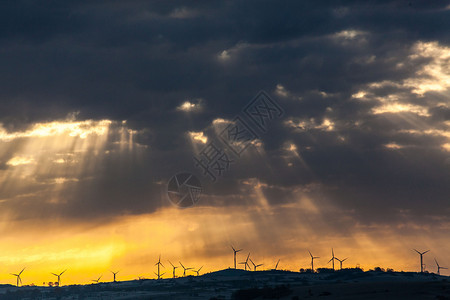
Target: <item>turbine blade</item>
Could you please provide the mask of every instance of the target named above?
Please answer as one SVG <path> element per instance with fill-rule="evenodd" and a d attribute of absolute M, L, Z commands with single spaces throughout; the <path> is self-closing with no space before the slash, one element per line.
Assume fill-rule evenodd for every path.
<path fill-rule="evenodd" d="M 58 274 L 52 273 L 50 273 L 56 276 L 58 276 Z"/>
<path fill-rule="evenodd" d="M 415 251 L 419 254 L 421 254 L 418 250 L 414 249 L 413 250 Z"/>
<path fill-rule="evenodd" d="M 331 258 L 328 262 L 329 264 L 334 258 L 335 257 Z"/>
<path fill-rule="evenodd" d="M 313 256 L 309 250 L 308 251 L 310 255 L 312 259 L 313 257 Z"/>
<path fill-rule="evenodd" d="M 200 271 L 203 267 L 204 266 L 200 267 L 198 271 Z"/>
<path fill-rule="evenodd" d="M 67 271 L 67 269 L 65 270 L 64 271 L 60 273 L 60 276 Z"/>
<path fill-rule="evenodd" d="M 170 262 L 172 261 L 168 260 L 169 262 L 172 266 L 172 267 L 176 267 Z"/>
<path fill-rule="evenodd" d="M 424 252 L 423 251 L 422 255 L 425 254 L 431 250 L 428 250 Z"/>
<path fill-rule="evenodd" d="M 236 252 L 239 252 L 243 250 L 244 249 L 238 249 L 240 250 L 236 250 Z"/>
<path fill-rule="evenodd" d="M 231 245 L 230 245 L 234 252 L 236 252 L 235 248 Z"/>
<path fill-rule="evenodd" d="M 22 273 L 25 269 L 24 267 L 19 274 L 20 276 Z"/>

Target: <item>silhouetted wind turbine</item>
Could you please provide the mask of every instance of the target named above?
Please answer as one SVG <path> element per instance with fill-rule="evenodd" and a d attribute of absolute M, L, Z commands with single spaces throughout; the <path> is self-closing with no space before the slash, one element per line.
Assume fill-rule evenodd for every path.
<path fill-rule="evenodd" d="M 58 286 L 61 286 L 61 282 L 60 278 L 63 273 L 67 271 L 67 269 L 65 270 L 59 274 L 54 273 L 50 273 L 56 276 L 58 281 L 56 282 L 58 282 Z"/>
<path fill-rule="evenodd" d="M 256 268 L 261 266 L 264 264 L 260 264 L 256 265 L 250 258 L 250 260 L 254 267 L 254 271 L 256 271 Z"/>
<path fill-rule="evenodd" d="M 184 267 L 184 265 L 180 262 L 179 262 L 183 269 L 184 269 L 183 274 L 184 277 L 186 275 L 186 271 L 188 270 L 192 270 L 193 268 L 192 267 L 188 268 Z"/>
<path fill-rule="evenodd" d="M 23 268 L 18 274 L 10 273 L 12 275 L 17 277 L 17 282 L 16 284 L 18 288 L 20 282 L 21 285 L 22 283 L 22 281 L 20 276 L 24 270 L 26 268 Z"/>
<path fill-rule="evenodd" d="M 117 272 L 110 271 L 113 275 L 113 282 L 116 282 L 116 275 L 121 271 L 115 271 Z"/>
<path fill-rule="evenodd" d="M 278 265 L 280 261 L 280 259 L 279 259 L 276 264 L 275 267 L 274 271 L 275 270 L 277 270 Z"/>
<path fill-rule="evenodd" d="M 160 274 L 160 266 L 161 266 L 165 268 L 163 264 L 160 262 L 161 256 L 160 254 L 158 262 L 154 265 L 157 265 L 158 267 L 158 273 L 155 273 L 156 276 L 157 274 L 157 279 L 160 279 L 162 275 L 163 275 L 166 273 Z"/>
<path fill-rule="evenodd" d="M 440 269 L 447 269 L 449 268 L 443 267 L 441 267 L 438 263 L 436 259 L 434 259 L 436 263 L 437 267 L 437 274 L 440 275 Z"/>
<path fill-rule="evenodd" d="M 334 260 L 336 259 L 334 255 L 334 251 L 332 247 L 332 258 L 328 261 L 329 262 L 327 263 L 332 262 L 332 267 L 334 271 L 335 269 Z"/>
<path fill-rule="evenodd" d="M 174 266 L 171 262 L 172 261 L 168 260 L 171 265 L 172 265 L 173 269 L 173 278 L 177 277 L 176 276 L 176 268 L 178 268 L 178 266 Z"/>
<path fill-rule="evenodd" d="M 193 270 L 197 273 L 197 276 L 199 276 L 199 273 L 203 266 L 201 267 L 197 270 Z"/>
<path fill-rule="evenodd" d="M 349 258 L 346 258 L 342 260 L 341 260 L 337 258 L 334 258 L 340 262 L 340 269 L 342 270 L 343 269 L 342 264 L 344 261 L 348 259 Z"/>
<path fill-rule="evenodd" d="M 233 249 L 234 255 L 234 267 L 236 270 L 236 253 L 237 253 L 243 250 L 243 249 L 236 250 L 231 244 L 231 248 Z"/>
<path fill-rule="evenodd" d="M 247 268 L 248 266 L 250 270 L 250 267 L 248 264 L 248 262 L 250 254 L 251 253 L 249 253 L 245 261 L 243 262 L 238 263 L 240 264 L 244 264 L 245 271 L 246 269 L 247 271 Z"/>
<path fill-rule="evenodd" d="M 93 282 L 98 283 L 99 283 L 100 280 L 102 276 L 102 274 L 98 279 L 94 280 L 92 280 Z"/>
<path fill-rule="evenodd" d="M 423 255 L 430 251 L 431 250 L 428 250 L 424 252 L 422 252 L 422 253 L 415 249 L 412 250 L 416 251 L 420 256 L 420 261 L 421 273 L 423 273 Z"/>
<path fill-rule="evenodd" d="M 313 274 L 314 272 L 314 259 L 319 258 L 321 257 L 314 257 L 308 249 L 308 251 L 311 257 L 311 267 Z"/>

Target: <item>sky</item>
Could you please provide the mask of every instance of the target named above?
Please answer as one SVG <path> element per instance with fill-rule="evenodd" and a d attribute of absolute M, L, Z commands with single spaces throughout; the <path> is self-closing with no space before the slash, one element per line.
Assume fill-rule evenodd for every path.
<path fill-rule="evenodd" d="M 445 1 L 149 1 L 49 1 L 48 5 L 21 0 L 0 3 L 0 228 L 0 283 L 16 283 L 13 274 L 26 267 L 22 276 L 23 284 L 42 284 L 56 279 L 52 274 L 68 269 L 62 277 L 62 284 L 89 283 L 103 274 L 103 280 L 113 280 L 109 270 L 121 270 L 117 279 L 154 278 L 159 254 L 168 278 L 172 273 L 169 261 L 208 272 L 234 266 L 232 246 L 245 249 L 238 253 L 238 263 L 250 252 L 254 262 L 270 270 L 280 258 L 279 268 L 297 271 L 310 266 L 309 250 L 318 258 L 315 267 L 330 267 L 331 248 L 338 258 L 348 258 L 343 266 L 369 269 L 377 266 L 407 271 L 419 271 L 419 256 L 411 249 L 432 250 L 424 256 L 425 270 L 436 272 L 434 257 L 441 266 L 450 266 L 450 199 L 450 3 Z M 173 204 L 167 190 L 170 178 L 179 173 L 191 173 L 203 187 L 197 204 L 183 209 Z M 212 144 L 231 162 L 213 181 L 193 158 L 201 158 Z M 227 145 L 222 138 L 238 123 L 253 132 L 250 137 Z M 264 128 L 258 126 L 254 103 L 270 103 L 271 111 L 259 106 L 264 115 Z M 232 151 L 233 145 L 242 150 L 239 155 Z"/>

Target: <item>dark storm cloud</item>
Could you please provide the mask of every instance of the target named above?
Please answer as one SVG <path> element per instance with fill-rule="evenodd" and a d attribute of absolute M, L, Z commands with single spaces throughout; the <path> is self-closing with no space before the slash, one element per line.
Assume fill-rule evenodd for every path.
<path fill-rule="evenodd" d="M 439 102 L 448 102 L 447 96 L 429 95 L 424 99 L 414 94 L 409 86 L 389 85 L 368 88 L 369 83 L 387 81 L 397 83 L 416 76 L 417 71 L 430 62 L 430 58 L 408 59 L 417 41 L 438 41 L 441 46 L 448 45 L 449 11 L 443 1 L 289 1 L 101 1 L 87 2 L 55 1 L 46 6 L 32 1 L 7 1 L 0 5 L 0 119 L 7 130 L 22 130 L 34 122 L 64 118 L 69 112 L 80 111 L 79 118 L 126 120 L 133 129 L 140 130 L 135 140 L 147 146 L 140 162 L 129 158 L 109 156 L 103 159 L 92 183 L 78 182 L 65 195 L 69 203 L 64 213 L 78 216 L 152 211 L 167 203 L 161 200 L 159 180 L 164 181 L 176 172 L 193 168 L 191 146 L 185 131 L 206 131 L 215 118 L 232 119 L 260 89 L 268 90 L 286 110 L 283 119 L 275 121 L 270 132 L 262 136 L 265 154 L 252 147 L 246 157 L 236 161 L 231 170 L 218 184 L 207 186 L 207 193 L 231 196 L 229 204 L 238 203 L 243 181 L 255 177 L 269 185 L 262 190 L 271 204 L 286 202 L 292 196 L 287 188 L 321 182 L 336 203 L 358 210 L 362 220 L 386 219 L 372 212 L 385 210 L 385 204 L 395 203 L 392 208 L 412 207 L 418 211 L 426 206 L 423 201 L 434 201 L 436 207 L 445 205 L 445 197 L 448 193 L 449 165 L 443 163 L 449 156 L 439 147 L 446 141 L 442 136 L 409 134 L 405 130 L 417 129 L 410 122 L 425 122 L 429 128 L 443 128 L 443 122 L 449 120 L 448 107 L 433 105 Z M 378 98 L 393 94 L 399 96 L 400 102 L 421 105 L 425 102 L 430 105 L 429 117 L 374 115 L 371 110 L 379 105 Z M 202 111 L 187 113 L 176 109 L 183 101 L 201 99 Z M 295 144 L 306 165 L 302 165 L 286 148 L 287 143 Z M 285 124 L 290 120 L 296 123 L 308 121 L 308 129 L 299 130 Z M 371 90 L 364 102 L 351 97 L 360 90 Z M 405 147 L 397 151 L 384 146 L 392 142 Z M 326 120 L 333 122 L 333 131 L 320 127 Z M 284 96 L 276 91 L 279 84 L 290 94 Z M 433 210 L 437 214 L 446 210 Z"/>

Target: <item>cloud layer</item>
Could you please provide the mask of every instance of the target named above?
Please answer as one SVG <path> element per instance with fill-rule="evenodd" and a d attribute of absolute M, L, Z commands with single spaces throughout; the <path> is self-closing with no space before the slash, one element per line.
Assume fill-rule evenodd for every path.
<path fill-rule="evenodd" d="M 126 215 L 150 214 L 170 206 L 165 193 L 165 183 L 179 171 L 195 172 L 205 187 L 199 206 L 228 209 L 248 209 L 250 222 L 267 229 L 306 225 L 289 217 L 288 223 L 277 211 L 292 207 L 303 217 L 309 216 L 308 225 L 327 219 L 319 231 L 359 232 L 359 228 L 390 228 L 397 234 L 433 227 L 439 231 L 449 227 L 450 161 L 450 8 L 440 1 L 327 1 L 323 2 L 235 1 L 123 1 L 81 3 L 74 1 L 56 2 L 46 8 L 31 1 L 14 1 L 1 4 L 0 54 L 0 201 L 3 220 L 60 219 L 93 223 Z M 193 158 L 236 117 L 260 90 L 265 90 L 284 110 L 282 117 L 273 120 L 266 134 L 253 127 L 258 136 L 240 157 L 234 156 L 228 171 L 214 183 L 195 166 Z M 259 219 L 272 210 L 277 217 L 263 222 Z"/>

